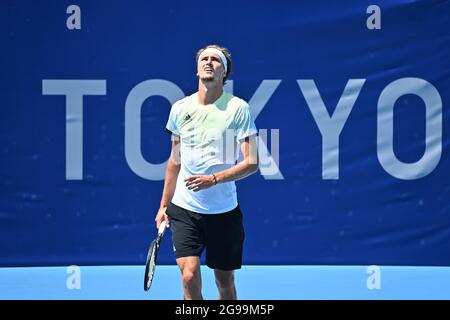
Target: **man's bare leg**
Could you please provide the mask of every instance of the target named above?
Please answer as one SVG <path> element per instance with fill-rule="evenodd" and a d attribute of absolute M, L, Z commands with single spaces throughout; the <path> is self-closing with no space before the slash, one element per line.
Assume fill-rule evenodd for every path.
<path fill-rule="evenodd" d="M 178 265 L 181 271 L 182 275 L 182 281 L 184 292 L 184 300 L 203 300 L 202 293 L 201 294 L 202 284 L 200 268 L 200 261 L 199 257 L 195 256 L 189 256 L 176 259 Z"/>
<path fill-rule="evenodd" d="M 214 269 L 216 284 L 219 291 L 219 300 L 237 300 L 237 294 L 234 281 L 234 270 L 229 271 Z"/>

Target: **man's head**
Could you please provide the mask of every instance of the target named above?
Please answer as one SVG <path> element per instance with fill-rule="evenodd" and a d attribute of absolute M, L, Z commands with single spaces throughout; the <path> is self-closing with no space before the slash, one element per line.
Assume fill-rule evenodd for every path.
<path fill-rule="evenodd" d="M 232 64 L 231 55 L 227 49 L 223 47 L 216 45 L 208 45 L 198 51 L 196 56 L 197 66 L 197 74 L 202 81 L 206 82 L 210 81 L 221 80 L 223 85 L 225 82 L 228 78 L 231 72 L 232 68 Z"/>

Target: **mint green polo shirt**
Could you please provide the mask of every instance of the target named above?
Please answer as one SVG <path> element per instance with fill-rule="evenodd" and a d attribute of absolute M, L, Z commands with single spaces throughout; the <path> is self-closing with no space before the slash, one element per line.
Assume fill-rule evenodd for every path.
<path fill-rule="evenodd" d="M 218 184 L 206 189 L 195 192 L 188 189 L 185 185 L 184 179 L 192 175 L 207 175 L 230 168 L 236 164 L 239 156 L 240 144 L 244 138 L 257 134 L 257 130 L 251 115 L 250 108 L 247 102 L 227 92 L 223 93 L 213 104 L 205 105 L 198 104 L 198 92 L 178 101 L 172 106 L 166 128 L 180 139 L 181 165 L 172 202 L 181 207 L 201 214 L 214 214 L 223 213 L 233 209 L 237 206 L 236 183 L 232 181 Z"/>

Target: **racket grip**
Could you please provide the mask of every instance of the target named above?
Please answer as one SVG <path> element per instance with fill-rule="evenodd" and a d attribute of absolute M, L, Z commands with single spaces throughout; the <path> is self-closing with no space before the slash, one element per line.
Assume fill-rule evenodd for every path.
<path fill-rule="evenodd" d="M 158 235 L 163 234 L 165 230 L 166 226 L 166 222 L 167 221 L 163 220 L 160 225 L 158 231 Z"/>

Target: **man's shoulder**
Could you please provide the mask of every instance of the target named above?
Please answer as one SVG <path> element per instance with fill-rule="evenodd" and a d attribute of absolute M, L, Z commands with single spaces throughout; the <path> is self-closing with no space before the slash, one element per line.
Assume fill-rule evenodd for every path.
<path fill-rule="evenodd" d="M 243 108 L 248 108 L 249 106 L 248 102 L 241 98 L 230 93 L 226 93 L 228 96 L 228 105 L 234 108 L 235 110 Z"/>
<path fill-rule="evenodd" d="M 185 106 L 191 103 L 192 99 L 195 94 L 194 92 L 194 94 L 187 96 L 181 99 L 176 101 L 173 105 L 172 107 L 177 107 L 177 108 Z"/>
<path fill-rule="evenodd" d="M 192 104 L 194 94 L 193 94 L 176 101 L 172 106 L 172 112 L 176 114 L 177 114 Z"/>

